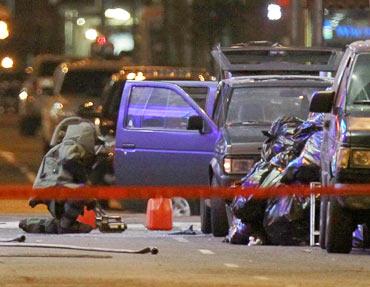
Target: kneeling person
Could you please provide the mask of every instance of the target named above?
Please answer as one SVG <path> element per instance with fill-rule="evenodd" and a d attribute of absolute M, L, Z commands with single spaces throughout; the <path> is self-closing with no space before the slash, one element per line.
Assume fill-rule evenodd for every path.
<path fill-rule="evenodd" d="M 81 122 L 81 123 L 68 126 L 66 133 L 61 143 L 51 148 L 44 157 L 43 159 L 33 186 L 36 189 L 60 186 L 72 188 L 77 188 L 88 183 L 88 175 L 94 162 L 95 156 L 95 148 L 96 134 L 94 126 L 88 122 Z M 49 219 L 43 219 L 31 218 L 20 221 L 19 227 L 27 232 L 36 233 L 54 233 L 58 234 L 67 233 L 86 233 L 92 230 L 91 226 L 77 221 L 77 217 L 83 214 L 84 208 L 91 209 L 95 207 L 95 200 L 67 200 L 63 201 L 57 200 L 50 200 L 46 201 L 35 199 L 31 199 L 29 203 L 32 208 L 41 203 L 46 204 L 53 218 Z"/>

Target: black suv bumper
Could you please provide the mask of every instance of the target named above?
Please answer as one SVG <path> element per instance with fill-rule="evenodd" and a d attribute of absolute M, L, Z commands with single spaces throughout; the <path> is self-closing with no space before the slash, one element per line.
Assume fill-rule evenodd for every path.
<path fill-rule="evenodd" d="M 370 184 L 370 169 L 346 169 L 344 170 L 340 170 L 337 174 L 335 181 L 335 187 L 341 188 L 343 184 Z M 370 193 L 369 196 L 346 196 L 338 197 L 338 200 L 343 207 L 357 210 L 362 209 L 370 209 Z"/>

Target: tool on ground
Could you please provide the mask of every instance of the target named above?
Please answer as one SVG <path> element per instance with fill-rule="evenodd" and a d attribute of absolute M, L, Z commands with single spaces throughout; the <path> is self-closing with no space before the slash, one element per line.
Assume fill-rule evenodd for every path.
<path fill-rule="evenodd" d="M 122 217 L 120 216 L 115 216 L 106 214 L 104 210 L 99 206 L 98 205 L 95 209 L 96 215 L 96 225 L 98 228 L 100 232 L 115 232 L 119 233 L 124 231 L 127 229 L 127 225 L 123 221 Z"/>
<path fill-rule="evenodd" d="M 175 232 L 169 233 L 169 235 L 195 235 L 197 234 L 196 231 L 193 230 L 193 225 L 190 225 L 188 229 Z"/>
<path fill-rule="evenodd" d="M 35 248 L 57 249 L 74 250 L 86 251 L 97 252 L 116 253 L 127 254 L 149 254 L 149 253 L 154 255 L 158 254 L 159 251 L 157 247 L 146 247 L 142 249 L 119 249 L 101 248 L 97 248 L 85 247 L 69 245 L 49 244 L 27 243 L 0 243 L 0 248 L 3 247 L 12 247 Z"/>
<path fill-rule="evenodd" d="M 26 236 L 22 235 L 20 236 L 18 236 L 14 238 L 0 238 L 0 242 L 25 242 L 26 238 Z"/>

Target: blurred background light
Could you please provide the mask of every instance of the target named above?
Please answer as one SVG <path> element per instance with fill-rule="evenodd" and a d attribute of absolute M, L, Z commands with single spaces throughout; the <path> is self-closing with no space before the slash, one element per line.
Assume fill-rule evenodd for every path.
<path fill-rule="evenodd" d="M 94 29 L 88 29 L 87 31 L 86 29 L 85 35 L 86 39 L 90 40 L 91 41 L 95 41 L 98 35 L 98 32 Z"/>
<path fill-rule="evenodd" d="M 134 44 L 134 39 L 132 34 L 128 32 L 122 32 L 124 33 L 119 33 L 113 34 L 109 37 L 109 41 L 113 44 L 114 48 L 114 54 L 119 56 L 120 52 L 126 52 L 133 51 L 135 45 Z"/>
<path fill-rule="evenodd" d="M 76 20 L 76 24 L 79 26 L 83 26 L 86 22 L 87 21 L 83 18 L 79 18 Z"/>
<path fill-rule="evenodd" d="M 104 12 L 105 17 L 110 18 L 117 20 L 124 21 L 128 21 L 131 17 L 130 13 L 124 9 L 120 8 L 116 8 L 112 9 L 109 9 L 105 10 L 105 14 Z"/>
<path fill-rule="evenodd" d="M 9 35 L 8 24 L 4 21 L 0 21 L 0 39 L 6 39 Z"/>
<path fill-rule="evenodd" d="M 4 57 L 1 61 L 1 66 L 6 69 L 9 69 L 13 67 L 14 63 L 13 59 L 9 57 Z"/>
<path fill-rule="evenodd" d="M 279 5 L 275 4 L 269 4 L 267 10 L 268 8 L 268 12 L 267 16 L 269 20 L 273 20 L 272 21 L 281 19 L 282 15 L 281 8 Z"/>

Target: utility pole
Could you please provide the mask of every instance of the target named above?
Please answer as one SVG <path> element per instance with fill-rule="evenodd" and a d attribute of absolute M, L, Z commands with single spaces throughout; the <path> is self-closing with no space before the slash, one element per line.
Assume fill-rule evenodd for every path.
<path fill-rule="evenodd" d="M 95 6 L 98 14 L 100 18 L 100 32 L 105 35 L 106 31 L 105 19 L 105 14 L 104 16 L 105 8 L 104 1 L 102 0 L 95 0 Z"/>
<path fill-rule="evenodd" d="M 312 22 L 313 30 L 313 46 L 319 47 L 322 46 L 323 21 L 323 1 L 321 0 L 313 0 Z"/>
<path fill-rule="evenodd" d="M 291 44 L 295 46 L 298 46 L 303 45 L 303 38 L 304 33 L 303 24 L 302 3 L 302 0 L 292 0 L 291 5 Z"/>

